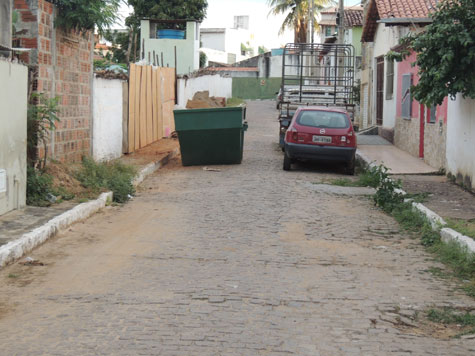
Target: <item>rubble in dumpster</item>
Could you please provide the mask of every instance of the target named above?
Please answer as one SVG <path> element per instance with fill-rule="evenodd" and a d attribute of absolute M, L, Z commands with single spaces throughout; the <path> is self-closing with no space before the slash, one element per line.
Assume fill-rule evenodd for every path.
<path fill-rule="evenodd" d="M 195 93 L 192 100 L 188 100 L 186 107 L 188 109 L 211 108 L 220 108 L 226 106 L 226 98 L 222 97 L 209 97 L 209 91 L 201 91 Z"/>

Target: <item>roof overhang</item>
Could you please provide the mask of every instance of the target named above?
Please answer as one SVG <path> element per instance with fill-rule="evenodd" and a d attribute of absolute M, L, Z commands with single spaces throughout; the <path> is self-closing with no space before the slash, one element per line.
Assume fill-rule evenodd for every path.
<path fill-rule="evenodd" d="M 376 22 L 378 23 L 382 23 L 388 26 L 397 25 L 401 25 L 422 24 L 429 24 L 433 22 L 432 18 L 385 18 L 377 21 Z"/>
<path fill-rule="evenodd" d="M 376 31 L 380 17 L 376 4 L 374 0 L 370 0 L 369 7 L 364 20 L 362 37 L 361 42 L 373 42 Z"/>

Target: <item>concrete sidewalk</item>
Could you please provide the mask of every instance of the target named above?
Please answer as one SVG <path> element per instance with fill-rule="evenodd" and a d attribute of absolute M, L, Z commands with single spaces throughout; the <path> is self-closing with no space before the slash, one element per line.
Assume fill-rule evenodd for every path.
<path fill-rule="evenodd" d="M 28 206 L 23 209 L 10 212 L 0 217 L 0 268 L 7 264 L 12 262 L 31 250 L 44 241 L 54 236 L 61 230 L 76 222 L 84 219 L 106 206 L 112 198 L 112 192 L 102 195 L 96 199 L 83 203 L 68 201 L 58 204 L 54 204 L 48 207 L 42 207 Z M 120 158 L 123 163 L 136 166 L 138 173 L 133 183 L 136 187 L 142 182 L 144 178 L 164 165 L 180 152 L 177 140 L 166 140 L 166 142 L 152 144 L 137 152 Z"/>
<path fill-rule="evenodd" d="M 428 165 L 422 160 L 413 156 L 391 144 L 390 142 L 377 135 L 358 135 L 358 149 L 362 155 L 366 157 L 368 161 L 373 162 L 378 165 L 383 164 L 390 169 L 389 174 L 434 174 L 438 173 L 438 170 Z"/>
<path fill-rule="evenodd" d="M 427 217 L 431 223 L 434 230 L 439 232 L 443 241 L 455 241 L 475 253 L 475 242 L 473 238 L 462 234 L 450 228 L 450 218 L 453 222 L 458 221 L 467 227 L 475 225 L 475 195 L 464 190 L 446 177 L 431 171 L 432 168 L 420 160 L 397 148 L 382 138 L 376 135 L 359 135 L 357 157 L 364 165 L 383 164 L 390 169 L 394 179 L 401 181 L 404 193 L 426 195 L 423 203 L 413 203 L 414 207 Z"/>

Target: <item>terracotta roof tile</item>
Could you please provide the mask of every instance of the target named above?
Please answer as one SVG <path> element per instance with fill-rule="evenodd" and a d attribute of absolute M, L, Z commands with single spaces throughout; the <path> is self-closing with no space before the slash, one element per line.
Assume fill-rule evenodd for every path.
<path fill-rule="evenodd" d="M 363 22 L 363 10 L 346 10 L 345 13 L 345 25 L 351 27 L 358 26 L 362 26 Z"/>
<path fill-rule="evenodd" d="M 375 0 L 380 18 L 382 19 L 387 18 L 424 18 L 429 17 L 429 13 L 436 5 L 436 0 Z"/>

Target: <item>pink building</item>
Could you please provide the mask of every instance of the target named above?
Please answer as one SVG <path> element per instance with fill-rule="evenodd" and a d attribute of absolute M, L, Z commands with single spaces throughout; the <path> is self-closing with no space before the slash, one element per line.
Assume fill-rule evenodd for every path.
<path fill-rule="evenodd" d="M 419 79 L 419 68 L 411 65 L 416 61 L 416 54 L 413 53 L 397 64 L 396 112 L 396 116 L 394 132 L 394 144 L 417 157 L 423 158 L 427 163 L 435 168 L 446 168 L 446 140 L 448 104 L 447 97 L 440 106 L 427 107 L 413 99 L 411 93 L 411 86 L 417 84 Z"/>

